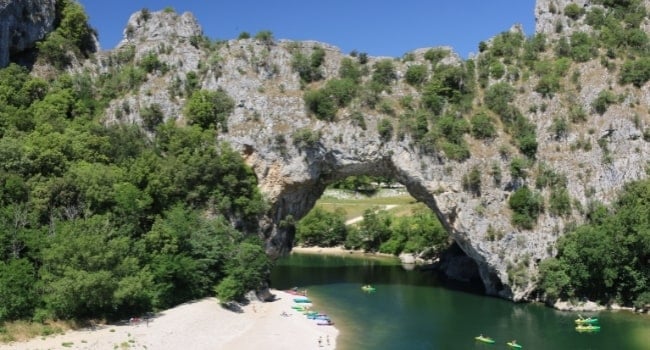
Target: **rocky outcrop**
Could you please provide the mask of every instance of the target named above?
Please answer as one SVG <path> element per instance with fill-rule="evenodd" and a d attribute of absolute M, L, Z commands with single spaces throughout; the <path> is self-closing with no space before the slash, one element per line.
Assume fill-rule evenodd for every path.
<path fill-rule="evenodd" d="M 535 32 L 544 34 L 551 38 L 557 38 L 563 36 L 568 37 L 574 32 L 580 31 L 587 32 L 592 32 L 592 28 L 585 23 L 585 14 L 594 7 L 603 8 L 598 1 L 590 0 L 537 0 L 535 7 L 535 15 L 536 23 Z M 583 12 L 576 16 L 571 16 L 566 13 L 567 5 L 576 6 Z M 650 21 L 646 18 L 642 24 L 646 31 L 650 28 Z M 647 9 L 650 9 L 650 0 L 641 0 Z"/>
<path fill-rule="evenodd" d="M 13 55 L 34 47 L 35 43 L 45 37 L 53 28 L 55 17 L 55 6 L 56 0 L 0 0 L 0 67 L 5 67 L 9 62 L 10 57 Z"/>
<path fill-rule="evenodd" d="M 537 263 L 555 253 L 556 242 L 567 226 L 583 222 L 585 209 L 594 201 L 610 203 L 625 183 L 645 177 L 650 147 L 643 134 L 650 121 L 646 106 L 650 105 L 650 83 L 639 88 L 614 85 L 609 71 L 595 59 L 572 67 L 578 74 L 574 83 L 566 77 L 567 92 L 550 98 L 533 91 L 538 78 L 534 76 L 512 83 L 518 91 L 514 103 L 536 127 L 538 146 L 537 164 L 544 164 L 565 177 L 573 208 L 568 215 L 560 217 L 547 212 L 541 214 L 533 230 L 523 230 L 512 226 L 508 198 L 522 181 L 534 186 L 535 169 L 530 168 L 527 180 L 510 178 L 510 161 L 517 151 L 506 132 L 500 130 L 495 140 L 481 141 L 465 135 L 473 156 L 462 162 L 450 160 L 442 153 L 423 153 L 408 134 L 386 140 L 380 137 L 377 126 L 380 120 L 405 111 L 399 101 L 420 98 L 418 90 L 405 83 L 403 77 L 411 64 L 429 64 L 423 57 L 427 49 L 415 50 L 408 60 L 393 60 L 398 78 L 389 91 L 379 95 L 388 107 L 384 109 L 372 109 L 357 105 L 339 110 L 335 123 L 318 120 L 306 112 L 300 78 L 291 68 L 293 56 L 297 51 L 309 55 L 317 45 L 326 52 L 321 72 L 325 80 L 336 77 L 344 55 L 336 47 L 318 42 L 268 41 L 246 39 L 201 45 L 201 28 L 191 15 L 163 11 L 144 16 L 136 12 L 129 21 L 121 48 L 134 45 L 136 61 L 152 52 L 169 70 L 149 74 L 146 82 L 136 90 L 113 102 L 106 112 L 107 121 L 142 122 L 138 111 L 155 103 L 160 106 L 165 118 L 184 124 L 183 107 L 186 97 L 170 92 L 174 84 L 184 84 L 191 72 L 197 73 L 200 87 L 211 90 L 222 89 L 237 102 L 235 109 L 228 119 L 228 132 L 220 134 L 219 139 L 228 142 L 241 152 L 258 177 L 260 188 L 271 205 L 268 214 L 262 221 L 262 232 L 270 254 L 281 255 L 291 250 L 293 236 L 292 227 L 280 223 L 299 219 L 309 211 L 329 184 L 352 175 L 388 176 L 403 184 L 411 195 L 432 208 L 462 251 L 474 261 L 487 293 L 515 300 L 526 299 L 535 288 Z M 551 130 L 553 120 L 568 113 L 570 106 L 582 106 L 589 123 L 571 124 L 559 139 Z M 611 87 L 614 93 L 627 97 L 601 114 L 593 113 L 591 105 L 600 91 Z M 462 179 L 474 166 L 481 170 L 480 195 L 463 190 Z M 318 135 L 318 141 L 306 146 L 295 141 L 297 130 L 308 130 Z M 443 63 L 452 65 L 464 64 L 452 51 Z M 541 16 L 538 31 L 547 31 L 552 19 Z M 365 125 L 354 122 L 351 113 L 361 111 Z M 369 57 L 364 69 L 370 70 L 380 58 Z M 542 188 L 540 192 L 547 204 L 550 200 L 550 191 Z M 125 116 L 116 114 L 126 104 L 131 107 Z M 539 0 L 537 8 L 548 6 L 549 1 Z M 501 174 L 499 181 L 495 181 L 495 173 Z M 478 96 L 474 104 L 483 103 Z M 563 5 L 557 0 L 557 9 Z"/>

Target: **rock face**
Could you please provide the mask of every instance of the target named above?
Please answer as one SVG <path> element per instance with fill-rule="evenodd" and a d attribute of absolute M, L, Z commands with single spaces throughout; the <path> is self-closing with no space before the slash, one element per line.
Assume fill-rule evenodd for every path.
<path fill-rule="evenodd" d="M 509 166 L 514 148 L 505 132 L 501 131 L 493 141 L 479 141 L 465 135 L 473 156 L 462 162 L 450 160 L 441 153 L 434 155 L 423 153 L 408 136 L 383 141 L 377 130 L 377 124 L 391 112 L 354 106 L 362 110 L 365 128 L 352 120 L 353 107 L 339 110 L 335 123 L 318 120 L 306 112 L 299 76 L 291 68 L 294 52 L 309 55 L 316 46 L 325 50 L 325 59 L 321 69 L 324 80 L 336 78 L 344 55 L 336 47 L 316 42 L 266 41 L 252 39 L 232 40 L 207 47 L 198 43 L 203 33 L 192 15 L 169 12 L 155 12 L 147 16 L 137 13 L 130 17 L 120 50 L 133 44 L 136 61 L 152 52 L 170 69 L 165 73 L 151 74 L 139 89 L 113 102 L 106 112 L 106 122 L 141 122 L 140 109 L 159 104 L 165 119 L 175 119 L 182 125 L 185 121 L 182 114 L 185 97 L 170 92 L 172 84 L 184 84 L 191 73 L 197 73 L 200 87 L 211 90 L 222 89 L 237 102 L 235 109 L 228 119 L 228 132 L 218 136 L 241 152 L 258 177 L 260 188 L 270 203 L 271 209 L 261 223 L 269 254 L 281 255 L 291 250 L 294 232 L 280 222 L 299 219 L 309 211 L 329 184 L 352 175 L 388 176 L 402 183 L 411 195 L 432 208 L 462 251 L 475 262 L 487 293 L 515 300 L 526 299 L 534 290 L 538 262 L 554 254 L 556 242 L 567 225 L 584 222 L 584 209 L 593 201 L 610 203 L 625 183 L 647 177 L 645 168 L 650 155 L 650 143 L 644 140 L 644 130 L 650 123 L 647 107 L 650 103 L 650 83 L 638 88 L 614 86 L 613 91 L 627 96 L 624 102 L 612 106 L 603 114 L 594 113 L 590 107 L 600 91 L 611 86 L 611 73 L 594 59 L 573 67 L 582 74 L 570 94 L 545 98 L 532 89 L 538 78 L 513 83 L 518 90 L 514 103 L 536 127 L 538 146 L 537 161 L 565 175 L 573 210 L 564 218 L 542 212 L 533 230 L 522 230 L 512 226 L 508 198 L 521 181 L 511 178 Z M 384 91 L 380 97 L 400 112 L 400 102 L 406 97 L 419 98 L 418 90 L 405 83 L 403 78 L 409 65 L 429 63 L 423 59 L 425 48 L 413 51 L 412 60 L 393 60 L 398 78 L 390 93 Z M 570 106 L 582 106 L 589 122 L 570 126 L 561 139 L 550 131 L 554 118 L 567 114 Z M 547 32 L 554 20 L 543 11 L 553 1 L 561 9 L 565 1 L 541 0 L 537 3 L 538 31 Z M 474 166 L 481 170 L 480 197 L 463 189 L 462 179 Z M 308 146 L 297 145 L 295 135 L 296 130 L 307 130 L 320 134 L 318 141 Z M 450 50 L 443 63 L 449 65 L 463 64 L 461 59 Z M 369 57 L 366 66 L 369 70 L 380 58 Z M 542 188 L 541 193 L 547 204 L 550 200 L 550 191 Z M 529 169 L 530 178 L 524 181 L 534 186 L 534 169 Z M 116 113 L 126 104 L 130 106 L 126 115 Z M 500 181 L 495 181 L 494 172 L 502 174 Z M 575 147 L 584 143 L 595 147 Z M 96 70 L 106 69 L 100 64 Z"/>
<path fill-rule="evenodd" d="M 589 11 L 594 7 L 604 8 L 593 0 L 537 0 L 535 7 L 536 28 L 535 29 L 536 33 L 542 33 L 550 37 L 570 36 L 573 32 L 580 31 L 591 32 L 591 28 L 585 23 L 585 16 L 581 15 L 576 18 L 569 17 L 564 11 L 568 5 L 576 5 L 585 13 Z M 646 19 L 642 25 L 647 31 L 650 27 L 650 22 Z M 646 9 L 650 7 L 650 0 L 643 0 Z"/>
<path fill-rule="evenodd" d="M 37 41 L 42 39 L 52 30 L 55 19 L 55 6 L 56 0 L 0 0 L 0 67 L 5 67 L 9 62 L 10 56 L 33 47 Z"/>

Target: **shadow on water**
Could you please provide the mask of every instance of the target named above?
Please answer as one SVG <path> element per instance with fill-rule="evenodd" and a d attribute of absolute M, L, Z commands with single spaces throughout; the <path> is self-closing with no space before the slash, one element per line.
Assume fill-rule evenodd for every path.
<path fill-rule="evenodd" d="M 448 278 L 437 270 L 425 270 L 415 269 L 410 271 L 403 268 L 398 259 L 388 258 L 370 258 L 362 257 L 314 255 L 310 254 L 293 254 L 289 257 L 279 260 L 274 268 L 271 281 L 271 287 L 278 289 L 286 289 L 296 286 L 313 286 L 343 283 L 364 285 L 369 284 L 373 285 L 382 284 L 387 285 L 392 284 L 412 286 L 440 287 L 456 291 L 484 295 L 484 289 L 480 280 L 474 280 L 467 282 L 456 281 Z"/>

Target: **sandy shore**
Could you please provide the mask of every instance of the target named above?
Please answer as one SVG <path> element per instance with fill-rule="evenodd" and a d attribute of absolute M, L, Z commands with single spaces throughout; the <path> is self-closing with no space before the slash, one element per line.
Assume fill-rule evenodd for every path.
<path fill-rule="evenodd" d="M 382 253 L 368 253 L 361 250 L 346 250 L 343 246 L 329 247 L 309 247 L 295 246 L 297 247 L 292 247 L 291 251 L 297 253 L 317 254 L 336 255 L 357 255 L 367 257 L 377 257 L 396 258 L 394 255 Z"/>
<path fill-rule="evenodd" d="M 238 350 L 303 349 L 334 349 L 338 332 L 333 326 L 320 326 L 300 313 L 292 309 L 294 296 L 281 291 L 271 290 L 277 296 L 274 302 L 263 302 L 255 301 L 241 308 L 241 312 L 235 312 L 222 308 L 214 297 L 178 306 L 160 313 L 148 321 L 143 320 L 138 324 L 120 324 L 99 326 L 94 329 L 86 329 L 66 332 L 65 334 L 0 345 L 0 349 L 144 349 L 152 350 L 181 349 L 234 349 Z M 284 311 L 290 316 L 281 316 Z M 326 307 L 319 310 L 326 313 Z M 319 337 L 322 343 L 319 348 Z"/>

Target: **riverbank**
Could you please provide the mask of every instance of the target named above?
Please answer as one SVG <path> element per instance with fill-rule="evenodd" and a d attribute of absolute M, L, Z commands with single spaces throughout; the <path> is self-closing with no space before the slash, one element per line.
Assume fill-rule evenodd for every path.
<path fill-rule="evenodd" d="M 342 246 L 330 247 L 320 247 L 316 246 L 310 247 L 296 246 L 298 247 L 293 247 L 291 251 L 294 253 L 307 254 L 315 254 L 338 255 L 343 255 L 348 256 L 352 255 L 357 256 L 368 257 L 372 258 L 373 257 L 388 258 L 397 259 L 397 257 L 391 254 L 379 253 L 371 253 L 365 252 L 361 250 L 350 250 L 346 249 Z"/>
<path fill-rule="evenodd" d="M 292 309 L 294 296 L 283 291 L 271 290 L 276 297 L 272 302 L 253 301 L 237 310 L 233 311 L 223 308 L 215 298 L 208 298 L 180 305 L 174 308 L 164 311 L 149 319 L 137 319 L 120 323 L 97 326 L 93 328 L 69 331 L 64 334 L 5 344 L 0 344 L 0 349 L 115 349 L 119 348 L 168 350 L 175 349 L 236 349 L 240 350 L 303 349 L 311 348 L 328 349 L 335 349 L 339 331 L 331 326 L 320 326 L 300 313 Z"/>

